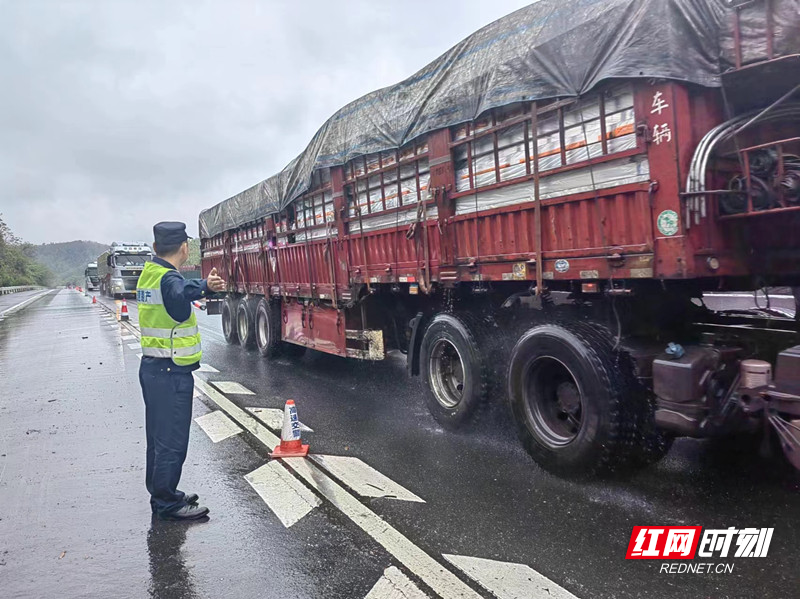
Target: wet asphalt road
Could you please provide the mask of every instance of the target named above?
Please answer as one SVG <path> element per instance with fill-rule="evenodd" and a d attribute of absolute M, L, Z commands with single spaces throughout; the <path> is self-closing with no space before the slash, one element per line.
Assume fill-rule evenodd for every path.
<path fill-rule="evenodd" d="M 452 434 L 439 428 L 423 406 L 420 381 L 407 378 L 401 358 L 370 364 L 311 353 L 300 359 L 268 361 L 223 342 L 218 317 L 199 313 L 206 362 L 220 371 L 199 375 L 209 381 L 236 381 L 256 393 L 252 396 L 228 395 L 237 406 L 280 408 L 289 397 L 297 401 L 300 419 L 315 431 L 304 435 L 315 453 L 356 456 L 427 501 L 423 504 L 380 498 L 361 501 L 438 562 L 445 553 L 526 564 L 579 597 L 796 597 L 800 575 L 797 570 L 800 478 L 776 460 L 762 459 L 748 447 L 681 439 L 663 462 L 631 479 L 581 483 L 556 478 L 539 469 L 519 446 L 501 396 L 473 431 Z M 193 525 L 151 522 L 143 481 L 144 437 L 135 352 L 121 338 L 120 324 L 101 322 L 100 309 L 76 292 L 63 291 L 0 323 L 0 376 L 4 383 L 0 411 L 0 582 L 9 596 L 302 597 L 364 598 L 387 567 L 401 564 L 327 501 L 290 528 L 284 528 L 242 477 L 266 461 L 265 448 L 247 432 L 214 444 L 195 424 L 182 484 L 184 490 L 198 492 L 211 510 L 210 521 Z M 768 558 L 709 560 L 734 564 L 733 574 L 660 574 L 658 561 L 625 561 L 624 555 L 634 525 L 693 525 L 711 528 L 776 527 Z M 195 402 L 196 417 L 216 407 L 205 397 Z M 405 572 L 431 596 L 423 581 Z M 135 302 L 129 302 L 132 320 L 136 320 Z"/>

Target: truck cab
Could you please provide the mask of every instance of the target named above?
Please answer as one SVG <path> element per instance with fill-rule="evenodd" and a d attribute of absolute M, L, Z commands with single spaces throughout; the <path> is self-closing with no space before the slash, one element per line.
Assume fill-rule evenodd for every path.
<path fill-rule="evenodd" d="M 116 298 L 135 295 L 139 277 L 146 262 L 152 259 L 154 253 L 148 244 L 141 242 L 134 243 L 116 242 L 98 258 L 97 266 L 100 280 L 101 290 L 105 295 Z"/>
<path fill-rule="evenodd" d="M 93 262 L 88 264 L 85 270 L 85 288 L 89 291 L 94 291 L 98 290 L 100 286 L 97 267 L 97 262 Z"/>

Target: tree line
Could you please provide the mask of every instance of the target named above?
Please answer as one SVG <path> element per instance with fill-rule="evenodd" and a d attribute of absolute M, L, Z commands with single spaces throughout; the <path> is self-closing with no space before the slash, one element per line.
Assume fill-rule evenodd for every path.
<path fill-rule="evenodd" d="M 24 242 L 13 233 L 0 214 L 0 287 L 28 285 L 35 285 L 48 286 L 52 284 L 53 275 L 47 267 L 35 260 L 36 246 Z"/>

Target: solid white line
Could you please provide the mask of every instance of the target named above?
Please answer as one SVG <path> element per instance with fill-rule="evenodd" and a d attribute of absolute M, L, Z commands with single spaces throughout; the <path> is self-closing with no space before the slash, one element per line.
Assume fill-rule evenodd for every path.
<path fill-rule="evenodd" d="M 416 585 L 395 566 L 391 566 L 385 570 L 383 575 L 373 587 L 364 599 L 428 599 L 428 596 L 421 591 Z"/>
<path fill-rule="evenodd" d="M 272 408 L 246 407 L 246 410 L 258 418 L 271 429 L 278 430 L 282 429 L 284 414 L 284 410 Z M 300 431 L 313 432 L 313 429 L 300 422 Z"/>
<path fill-rule="evenodd" d="M 216 410 L 194 419 L 195 421 L 214 443 L 216 443 L 242 432 L 242 430 L 222 411 Z"/>
<path fill-rule="evenodd" d="M 753 293 L 711 293 L 704 293 L 705 298 L 706 297 L 736 298 L 753 299 Z M 769 299 L 794 299 L 794 295 L 774 295 L 770 294 Z M 766 296 L 760 292 L 756 297 L 760 300 L 765 300 Z"/>
<path fill-rule="evenodd" d="M 442 556 L 453 564 L 486 589 L 500 599 L 578 599 L 574 595 L 526 565 L 522 564 L 510 563 L 474 557 L 451 555 Z"/>
<path fill-rule="evenodd" d="M 318 464 L 361 496 L 379 498 L 387 498 L 406 501 L 425 503 L 425 501 L 356 457 L 348 456 L 314 455 L 311 458 Z"/>
<path fill-rule="evenodd" d="M 34 296 L 28 298 L 17 304 L 6 309 L 0 313 L 0 319 L 12 314 L 22 309 L 31 303 L 35 301 L 45 295 L 53 291 L 48 289 Z"/>
<path fill-rule="evenodd" d="M 320 470 L 304 458 L 290 458 L 283 461 L 338 508 L 358 526 L 388 551 L 391 555 L 422 580 L 444 599 L 466 598 L 481 599 L 479 595 L 457 577 L 364 505 Z M 195 374 L 195 383 L 206 396 L 269 448 L 275 447 L 280 440 L 254 417 L 235 405 L 223 395 L 207 384 Z"/>
<path fill-rule="evenodd" d="M 453 574 L 376 514 L 343 488 L 316 468 L 306 458 L 288 458 L 283 461 L 288 464 L 309 484 L 316 489 L 409 570 L 418 576 L 429 586 L 444 599 L 469 597 L 476 598 L 480 596 Z"/>
<path fill-rule="evenodd" d="M 316 495 L 293 476 L 278 461 L 271 461 L 244 477 L 287 529 L 322 503 Z"/>
<path fill-rule="evenodd" d="M 250 395 L 254 395 L 256 394 L 237 382 L 225 381 L 210 381 L 213 386 L 223 393 L 231 394 Z"/>

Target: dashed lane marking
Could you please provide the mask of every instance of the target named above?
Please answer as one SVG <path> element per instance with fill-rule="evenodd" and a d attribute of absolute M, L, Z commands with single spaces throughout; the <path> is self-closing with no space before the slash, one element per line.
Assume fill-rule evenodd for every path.
<path fill-rule="evenodd" d="M 276 461 L 271 461 L 244 477 L 286 528 L 292 526 L 315 508 L 321 505 L 322 501 L 296 478 L 289 473 L 286 468 Z"/>
<path fill-rule="evenodd" d="M 284 411 L 280 409 L 253 407 L 247 407 L 246 410 L 258 418 L 271 429 L 276 430 L 282 429 L 284 415 Z M 313 429 L 300 422 L 300 431 L 313 432 Z"/>
<path fill-rule="evenodd" d="M 479 595 L 460 579 L 403 535 L 334 481 L 311 462 L 303 458 L 290 458 L 283 460 L 286 464 L 385 549 L 411 572 L 420 578 L 423 582 L 444 599 L 468 598 L 479 599 Z M 279 439 L 254 417 L 237 406 L 195 374 L 195 384 L 207 397 L 270 449 L 278 445 Z"/>
<path fill-rule="evenodd" d="M 397 568 L 394 565 L 385 570 L 383 575 L 373 587 L 364 599 L 429 599 L 427 595 L 417 588 L 415 584 Z"/>
<path fill-rule="evenodd" d="M 242 432 L 241 428 L 234 423 L 224 412 L 217 410 L 194 419 L 195 421 L 214 443 L 216 443 Z"/>
<path fill-rule="evenodd" d="M 575 596 L 546 577 L 524 564 L 510 563 L 474 557 L 451 555 L 444 554 L 443 557 L 500 599 L 577 599 Z"/>
<path fill-rule="evenodd" d="M 256 394 L 242 385 L 236 382 L 226 381 L 210 381 L 213 386 L 223 393 L 245 395 L 254 395 Z"/>
<path fill-rule="evenodd" d="M 406 501 L 425 503 L 425 501 L 399 484 L 395 482 L 356 457 L 348 456 L 312 455 L 311 459 L 361 496 L 377 498 L 387 498 Z"/>

